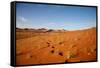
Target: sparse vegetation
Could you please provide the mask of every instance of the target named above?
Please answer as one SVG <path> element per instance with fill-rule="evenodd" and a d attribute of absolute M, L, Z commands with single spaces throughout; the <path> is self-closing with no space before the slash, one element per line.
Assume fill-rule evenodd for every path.
<path fill-rule="evenodd" d="M 51 50 L 51 53 L 54 53 L 54 50 Z"/>
<path fill-rule="evenodd" d="M 51 29 L 46 32 L 51 32 L 55 30 Z"/>
<path fill-rule="evenodd" d="M 63 56 L 63 52 L 59 52 L 59 55 L 62 56 Z"/>
<path fill-rule="evenodd" d="M 70 56 L 70 58 L 76 58 L 77 56 L 77 54 L 73 53 L 71 53 Z"/>
<path fill-rule="evenodd" d="M 53 45 L 52 48 L 55 48 Z"/>
<path fill-rule="evenodd" d="M 68 63 L 68 60 L 65 60 L 65 63 Z"/>
<path fill-rule="evenodd" d="M 63 44 L 63 42 L 59 42 L 59 44 Z"/>

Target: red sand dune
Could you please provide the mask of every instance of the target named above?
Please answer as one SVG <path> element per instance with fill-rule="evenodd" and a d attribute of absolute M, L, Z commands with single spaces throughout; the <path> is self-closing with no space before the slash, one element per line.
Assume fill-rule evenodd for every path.
<path fill-rule="evenodd" d="M 58 32 L 60 31 L 56 32 L 53 31 L 49 32 L 37 32 L 30 30 L 32 31 L 28 30 L 17 30 L 16 35 L 17 39 L 16 40 L 16 64 L 18 65 L 22 65 L 37 64 L 41 64 L 58 63 L 63 63 L 74 62 L 91 61 L 95 61 L 96 59 L 96 28 L 90 28 L 92 29 L 88 29 L 73 31 L 66 31 Z"/>

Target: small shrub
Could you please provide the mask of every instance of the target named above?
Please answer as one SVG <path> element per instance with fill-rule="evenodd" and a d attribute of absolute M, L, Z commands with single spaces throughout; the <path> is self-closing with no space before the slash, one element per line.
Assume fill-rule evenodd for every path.
<path fill-rule="evenodd" d="M 51 47 L 54 48 L 54 46 Z"/>
<path fill-rule="evenodd" d="M 58 53 L 60 54 L 58 55 L 63 56 L 63 53 L 61 52 Z"/>
<path fill-rule="evenodd" d="M 49 42 L 45 42 L 49 45 L 48 46 L 49 48 L 50 44 Z"/>
<path fill-rule="evenodd" d="M 54 53 L 54 50 L 52 50 L 51 53 Z"/>
<path fill-rule="evenodd" d="M 69 60 L 65 60 L 65 63 L 69 62 L 67 61 Z"/>
<path fill-rule="evenodd" d="M 54 30 L 51 29 L 46 32 L 52 32 Z"/>
<path fill-rule="evenodd" d="M 64 42 L 59 42 L 59 44 L 62 44 Z"/>
<path fill-rule="evenodd" d="M 34 56 L 30 55 L 30 59 L 31 58 Z"/>
<path fill-rule="evenodd" d="M 70 53 L 70 58 L 74 58 L 78 55 L 76 53 Z"/>

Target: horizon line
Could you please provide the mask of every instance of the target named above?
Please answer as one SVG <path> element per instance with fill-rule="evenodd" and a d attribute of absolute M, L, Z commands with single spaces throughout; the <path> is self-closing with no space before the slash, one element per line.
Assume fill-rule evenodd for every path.
<path fill-rule="evenodd" d="M 76 30 L 82 30 L 86 29 L 97 28 L 95 27 L 90 27 L 86 28 L 88 27 L 76 29 L 63 29 L 65 28 L 59 29 L 47 28 L 42 27 L 44 28 L 29 28 L 25 27 L 27 28 L 16 27 L 16 28 L 23 29 L 42 29 L 51 30 L 49 29 L 54 30 L 67 30 L 71 31 Z"/>

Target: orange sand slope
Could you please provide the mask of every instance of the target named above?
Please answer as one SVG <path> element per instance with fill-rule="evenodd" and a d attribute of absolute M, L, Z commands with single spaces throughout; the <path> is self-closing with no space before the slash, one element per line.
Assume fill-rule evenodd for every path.
<path fill-rule="evenodd" d="M 58 63 L 63 63 L 74 62 L 91 61 L 96 61 L 96 28 L 91 28 L 89 29 L 73 31 L 52 31 L 48 32 L 44 31 L 42 32 L 37 31 L 27 30 L 19 29 L 21 30 L 16 30 L 16 39 L 17 37 L 16 42 L 16 65 L 22 65 L 37 64 L 41 64 Z"/>

